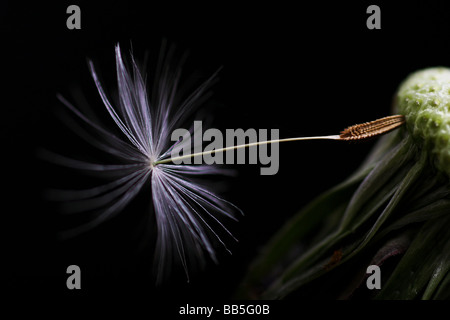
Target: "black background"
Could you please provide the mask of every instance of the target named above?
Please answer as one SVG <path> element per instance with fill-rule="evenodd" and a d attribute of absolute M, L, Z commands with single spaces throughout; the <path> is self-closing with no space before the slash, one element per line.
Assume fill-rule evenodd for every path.
<path fill-rule="evenodd" d="M 142 218 L 138 208 L 145 202 L 145 196 L 112 221 L 78 238 L 63 242 L 56 240 L 63 223 L 54 206 L 43 200 L 42 191 L 61 176 L 61 172 L 35 157 L 40 147 L 83 150 L 84 145 L 73 138 L 54 115 L 60 106 L 55 97 L 58 92 L 70 97 L 70 88 L 77 85 L 99 105 L 86 63 L 88 57 L 94 60 L 108 88 L 114 88 L 114 45 L 120 42 L 125 53 L 132 47 L 138 59 L 148 50 L 151 59 L 158 52 L 162 39 L 175 44 L 180 51 L 189 50 L 186 68 L 207 76 L 222 66 L 219 83 L 214 86 L 211 113 L 217 128 L 279 128 L 281 137 L 335 134 L 348 125 L 371 120 L 390 114 L 392 98 L 400 82 L 411 72 L 424 67 L 450 64 L 450 12 L 441 4 L 429 1 L 419 6 L 407 3 L 394 5 L 384 1 L 348 3 L 338 2 L 293 3 L 263 2 L 245 5 L 229 2 L 182 4 L 165 0 L 164 5 L 126 2 L 96 4 L 77 2 L 81 9 L 81 30 L 68 30 L 66 9 L 71 3 L 62 1 L 57 4 L 3 3 L 1 10 L 2 72 L 2 127 L 3 194 L 2 223 L 6 272 L 3 290 L 16 294 L 73 296 L 82 295 L 92 297 L 108 294 L 120 296 L 136 295 L 169 298 L 181 302 L 191 300 L 217 300 L 230 298 L 249 264 L 261 247 L 284 222 L 315 196 L 341 181 L 357 168 L 375 142 L 348 144 L 330 141 L 302 142 L 280 145 L 280 170 L 276 176 L 260 176 L 258 166 L 235 166 L 240 175 L 229 180 L 225 196 L 244 211 L 245 215 L 233 230 L 240 242 L 233 246 L 233 255 L 222 255 L 220 265 L 210 265 L 204 272 L 192 275 L 188 284 L 182 272 L 163 288 L 155 289 L 151 277 L 151 254 L 134 250 L 139 242 L 133 235 Z M 72 264 L 80 265 L 82 272 L 82 290 L 76 292 L 66 289 L 66 267 Z M 367 30 L 367 8 L 372 3 L 381 7 L 381 30 Z M 75 174 L 65 173 L 68 179 L 80 177 Z"/>

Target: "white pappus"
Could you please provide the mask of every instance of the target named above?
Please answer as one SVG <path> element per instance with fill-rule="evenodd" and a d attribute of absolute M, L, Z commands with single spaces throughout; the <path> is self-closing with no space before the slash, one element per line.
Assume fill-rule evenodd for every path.
<path fill-rule="evenodd" d="M 115 164 L 100 164 L 82 161 L 50 153 L 52 162 L 76 169 L 99 172 L 112 178 L 108 183 L 84 190 L 61 190 L 57 195 L 58 200 L 69 200 L 78 205 L 79 211 L 95 210 L 96 214 L 90 222 L 70 231 L 71 235 L 78 234 L 96 226 L 120 212 L 132 201 L 146 183 L 151 183 L 151 194 L 157 232 L 154 261 L 157 273 L 156 279 L 158 283 L 169 274 L 172 264 L 177 261 L 181 263 L 189 280 L 189 270 L 191 265 L 202 264 L 207 256 L 217 262 L 215 250 L 216 244 L 220 244 L 228 250 L 222 236 L 235 239 L 223 223 L 224 219 L 236 219 L 236 213 L 241 211 L 226 200 L 220 198 L 207 188 L 198 184 L 196 179 L 207 175 L 226 174 L 226 169 L 208 165 L 177 165 L 170 163 L 155 164 L 156 161 L 168 158 L 175 144 L 170 140 L 171 134 L 195 108 L 205 101 L 207 91 L 216 78 L 214 74 L 189 95 L 180 94 L 181 61 L 174 66 L 171 60 L 171 49 L 166 55 L 162 49 L 155 74 L 154 83 L 151 93 L 147 93 L 145 77 L 131 56 L 131 73 L 125 66 L 119 45 L 115 49 L 118 92 L 118 100 L 116 104 L 106 94 L 91 61 L 89 61 L 89 68 L 101 99 L 109 114 L 123 135 L 118 135 L 86 115 L 59 94 L 59 99 L 89 130 L 76 126 L 76 132 L 89 143 L 112 158 Z"/>

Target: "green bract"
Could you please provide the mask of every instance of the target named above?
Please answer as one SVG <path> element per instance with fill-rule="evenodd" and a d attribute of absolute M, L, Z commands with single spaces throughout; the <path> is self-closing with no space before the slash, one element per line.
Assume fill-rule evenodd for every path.
<path fill-rule="evenodd" d="M 366 160 L 356 172 L 347 179 L 316 198 L 291 218 L 270 240 L 251 265 L 235 296 L 244 298 L 289 299 L 450 299 L 450 89 L 450 68 L 432 68 L 414 73 L 400 85 L 396 98 L 395 111 L 405 116 L 408 130 L 396 130 L 380 138 Z M 383 281 L 378 290 L 372 290 L 366 284 L 368 266 L 379 266 Z"/>
<path fill-rule="evenodd" d="M 418 71 L 410 75 L 400 86 L 397 95 L 397 106 L 399 113 L 405 115 L 407 123 L 407 128 L 419 144 L 424 144 L 425 148 L 429 151 L 434 159 L 437 168 L 445 172 L 450 176 L 450 69 L 442 67 L 437 67 Z"/>

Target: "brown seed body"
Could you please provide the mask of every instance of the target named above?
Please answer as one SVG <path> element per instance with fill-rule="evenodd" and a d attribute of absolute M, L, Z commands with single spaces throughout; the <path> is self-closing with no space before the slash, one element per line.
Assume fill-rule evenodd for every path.
<path fill-rule="evenodd" d="M 402 115 L 393 115 L 395 116 L 390 116 L 379 119 L 373 121 L 355 125 L 349 127 L 340 132 L 340 140 L 344 140 L 348 141 L 353 140 L 359 140 L 371 138 L 389 132 L 405 123 L 405 117 Z"/>

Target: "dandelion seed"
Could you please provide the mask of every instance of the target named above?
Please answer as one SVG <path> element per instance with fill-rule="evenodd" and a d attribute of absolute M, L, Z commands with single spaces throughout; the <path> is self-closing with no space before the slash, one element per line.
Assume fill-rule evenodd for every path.
<path fill-rule="evenodd" d="M 72 201 L 69 212 L 94 211 L 96 217 L 87 223 L 67 232 L 65 236 L 73 236 L 88 230 L 98 225 L 117 214 L 133 200 L 147 182 L 150 181 L 153 206 L 157 231 L 155 258 L 158 283 L 166 276 L 174 262 L 180 262 L 184 269 L 188 280 L 191 265 L 202 265 L 207 257 L 217 262 L 215 249 L 217 242 L 229 251 L 223 236 L 236 240 L 224 224 L 224 219 L 235 220 L 239 209 L 194 181 L 194 177 L 227 173 L 224 169 L 208 165 L 177 165 L 172 163 L 171 152 L 175 146 L 169 139 L 171 134 L 193 109 L 203 102 L 207 91 L 217 77 L 215 73 L 187 97 L 183 100 L 179 93 L 181 65 L 172 68 L 170 64 L 172 51 L 165 57 L 161 55 L 151 96 L 147 95 L 145 79 L 132 58 L 132 72 L 128 71 L 124 63 L 119 45 L 115 48 L 119 103 L 112 103 L 100 82 L 93 63 L 89 60 L 89 69 L 104 106 L 123 136 L 119 136 L 87 117 L 59 94 L 58 99 L 81 120 L 90 130 L 85 130 L 81 126 L 71 125 L 78 134 L 93 146 L 111 156 L 118 163 L 112 164 L 98 164 L 73 159 L 47 152 L 47 158 L 56 163 L 69 167 L 103 174 L 111 178 L 110 182 L 90 189 L 71 191 L 55 191 L 50 194 L 55 198 L 66 201 Z M 404 116 L 391 116 L 345 129 L 340 135 L 290 138 L 257 142 L 180 156 L 178 160 L 197 156 L 260 145 L 283 142 L 320 139 L 343 140 L 362 140 L 388 132 L 404 124 Z"/>
<path fill-rule="evenodd" d="M 169 163 L 178 160 L 182 160 L 214 153 L 224 152 L 232 150 L 251 147 L 260 145 L 287 142 L 314 140 L 329 140 L 352 141 L 366 140 L 377 136 L 385 134 L 405 124 L 405 117 L 402 115 L 394 115 L 392 116 L 384 117 L 373 121 L 354 125 L 346 128 L 338 135 L 319 136 L 307 137 L 300 137 L 280 139 L 257 142 L 226 147 L 224 148 L 201 152 L 165 159 L 158 160 L 154 162 L 154 165 Z"/>
<path fill-rule="evenodd" d="M 189 271 L 192 265 L 202 265 L 208 257 L 216 261 L 216 244 L 220 244 L 228 251 L 223 235 L 236 240 L 225 226 L 224 219 L 235 220 L 239 209 L 198 184 L 193 178 L 213 174 L 227 174 L 224 169 L 207 165 L 177 165 L 169 164 L 153 165 L 156 161 L 167 156 L 173 146 L 169 135 L 185 118 L 191 111 L 204 101 L 207 91 L 215 80 L 215 73 L 186 98 L 180 97 L 179 88 L 181 65 L 171 67 L 172 49 L 164 57 L 164 45 L 156 74 L 153 91 L 148 96 L 144 77 L 133 58 L 131 61 L 132 73 L 125 66 L 119 45 L 115 49 L 119 103 L 113 103 L 105 92 L 94 67 L 93 63 L 89 60 L 89 69 L 104 106 L 123 136 L 119 136 L 87 117 L 62 96 L 58 95 L 59 100 L 86 126 L 87 130 L 80 126 L 74 127 L 79 136 L 101 151 L 110 155 L 116 164 L 103 164 L 91 163 L 73 159 L 47 152 L 46 157 L 53 162 L 69 167 L 104 174 L 113 180 L 105 184 L 85 190 L 52 191 L 51 195 L 58 200 L 71 201 L 71 212 L 92 211 L 96 213 L 95 218 L 85 224 L 65 233 L 66 236 L 74 236 L 90 229 L 109 219 L 126 207 L 149 180 L 151 185 L 152 201 L 157 229 L 155 256 L 156 278 L 159 283 L 167 277 L 173 264 L 177 262 L 181 263 L 189 281 Z"/>

